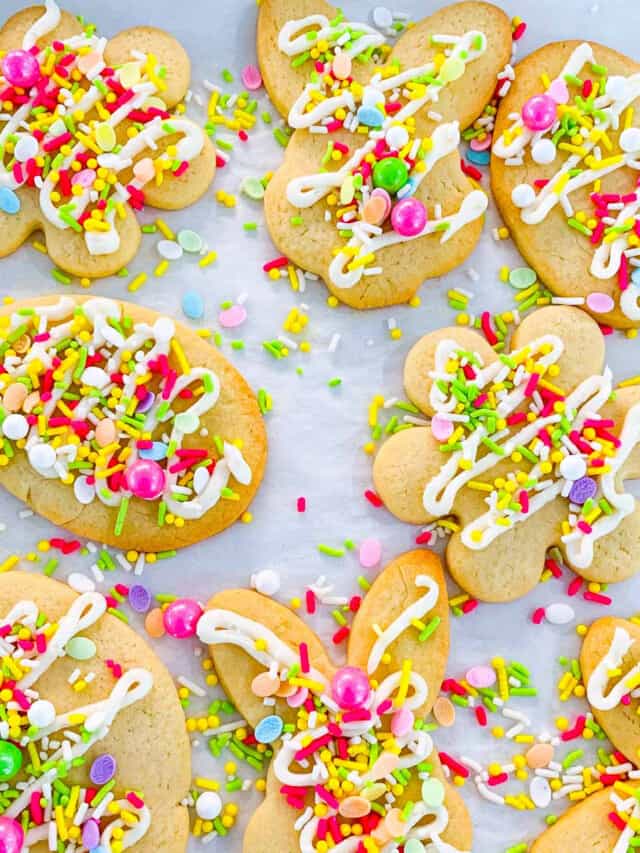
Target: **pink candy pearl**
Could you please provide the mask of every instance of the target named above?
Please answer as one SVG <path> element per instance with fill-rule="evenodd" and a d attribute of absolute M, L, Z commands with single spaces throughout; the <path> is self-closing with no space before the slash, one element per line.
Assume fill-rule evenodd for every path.
<path fill-rule="evenodd" d="M 135 496 L 144 500 L 154 500 L 162 494 L 165 486 L 165 473 L 158 463 L 152 460 L 144 459 L 139 459 L 130 466 L 126 471 L 126 482 L 129 489 Z"/>
<path fill-rule="evenodd" d="M 166 632 L 171 636 L 177 639 L 185 639 L 195 635 L 198 622 L 203 613 L 201 606 L 195 600 L 189 599 L 179 599 L 168 606 L 163 614 L 163 621 Z"/>
<path fill-rule="evenodd" d="M 24 833 L 20 824 L 12 818 L 6 817 L 0 817 L 0 853 L 20 853 L 24 840 Z"/>
<path fill-rule="evenodd" d="M 557 118 L 557 105 L 553 98 L 545 94 L 533 96 L 526 101 L 522 109 L 522 117 L 525 125 L 529 130 L 536 131 L 544 131 L 550 128 Z"/>
<path fill-rule="evenodd" d="M 371 695 L 371 690 L 368 677 L 362 670 L 354 667 L 345 667 L 337 671 L 331 682 L 331 693 L 332 697 L 342 709 L 351 710 L 365 706 Z"/>
<path fill-rule="evenodd" d="M 27 51 L 21 50 L 16 50 L 8 53 L 2 61 L 2 72 L 7 81 L 10 85 L 25 88 L 29 88 L 37 83 L 40 78 L 40 70 L 37 58 L 32 54 Z"/>
<path fill-rule="evenodd" d="M 417 199 L 413 198 L 407 198 L 398 202 L 393 209 L 391 215 L 392 228 L 400 235 L 409 237 L 418 235 L 424 228 L 427 222 L 427 212 L 423 203 Z"/>

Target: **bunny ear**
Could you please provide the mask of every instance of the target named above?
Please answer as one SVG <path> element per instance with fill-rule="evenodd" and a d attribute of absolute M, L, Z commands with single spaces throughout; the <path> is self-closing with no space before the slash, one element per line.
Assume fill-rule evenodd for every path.
<path fill-rule="evenodd" d="M 185 97 L 189 86 L 191 70 L 190 59 L 179 41 L 168 33 L 155 27 L 141 26 L 124 30 L 108 42 L 104 54 L 105 62 L 111 66 L 118 66 L 135 59 L 133 51 L 141 52 L 150 57 L 154 57 L 158 66 L 166 68 L 166 75 L 161 80 L 162 85 L 167 87 L 158 91 L 158 95 L 170 109 Z"/>
<path fill-rule="evenodd" d="M 24 36 L 34 23 L 45 14 L 44 6 L 32 6 L 18 12 L 8 19 L 0 29 L 0 51 L 16 50 L 22 46 Z M 83 29 L 76 17 L 67 11 L 62 10 L 59 24 L 55 29 L 45 34 L 36 44 L 43 47 L 57 39 L 64 40 L 81 33 Z"/>
<path fill-rule="evenodd" d="M 125 205 L 126 219 L 116 218 L 114 224 L 120 236 L 120 245 L 116 251 L 108 255 L 92 255 L 88 251 L 83 233 L 78 233 L 68 230 L 61 230 L 47 221 L 42 226 L 45 233 L 48 253 L 54 264 L 73 275 L 80 277 L 98 278 L 113 275 L 128 265 L 139 249 L 141 238 L 141 230 L 137 220 L 130 207 Z"/>
<path fill-rule="evenodd" d="M 449 625 L 447 593 L 443 569 L 439 558 L 435 553 L 425 550 L 415 550 L 402 555 L 389 564 L 378 577 L 365 597 L 353 623 L 348 650 L 349 663 L 366 671 L 380 683 L 390 675 L 401 672 L 406 662 L 410 662 L 412 672 L 422 676 L 426 683 L 428 691 L 426 701 L 416 713 L 421 717 L 429 712 L 438 694 L 445 671 L 449 649 Z"/>
<path fill-rule="evenodd" d="M 248 853 L 272 853 L 276 850 L 282 853 L 300 853 L 299 833 L 295 830 L 295 823 L 298 816 L 292 809 L 280 792 L 281 783 L 276 776 L 273 760 L 268 770 L 266 794 L 264 801 L 252 815 L 246 828 L 243 843 L 243 852 Z"/>
<path fill-rule="evenodd" d="M 441 468 L 439 445 L 430 428 L 415 427 L 396 433 L 382 445 L 376 456 L 373 467 L 373 480 L 377 492 L 388 510 L 402 521 L 413 524 L 426 524 L 435 519 L 424 507 L 423 497 L 425 488 Z"/>
<path fill-rule="evenodd" d="M 515 350 L 545 335 L 554 335 L 561 339 L 564 347 L 563 352 L 557 363 L 560 368 L 559 380 L 568 392 L 590 376 L 601 373 L 604 364 L 605 352 L 604 339 L 596 322 L 584 312 L 576 308 L 555 306 L 550 306 L 538 310 L 527 316 L 514 334 L 511 349 Z"/>
<path fill-rule="evenodd" d="M 203 144 L 200 154 L 190 160 L 188 169 L 178 176 L 172 174 L 159 185 L 153 180 L 144 186 L 145 203 L 158 209 L 167 210 L 181 210 L 196 202 L 208 192 L 216 172 L 216 153 L 212 142 L 202 129 L 189 120 L 180 119 L 180 124 L 191 133 L 201 135 Z M 155 159 L 161 155 L 169 146 L 179 144 L 180 140 L 185 138 L 184 132 L 158 139 L 153 154 Z M 130 168 L 122 174 L 121 181 L 125 186 L 130 182 L 133 172 Z M 139 159 L 149 155 L 149 150 L 142 152 Z"/>
<path fill-rule="evenodd" d="M 436 352 L 441 341 L 450 340 L 456 343 L 459 349 L 479 355 L 485 366 L 498 358 L 496 354 L 483 336 L 466 328 L 453 327 L 435 331 L 424 336 L 409 351 L 404 368 L 404 386 L 410 400 L 427 415 L 432 415 L 434 411 L 429 398 L 433 380 L 430 374 L 436 369 Z"/>
<path fill-rule="evenodd" d="M 609 813 L 616 810 L 611 801 L 611 789 L 607 788 L 591 795 L 587 799 L 572 807 L 536 840 L 531 848 L 529 853 L 558 853 L 558 851 L 575 851 L 584 850 L 590 853 L 608 853 L 614 849 L 627 850 L 627 845 L 617 847 L 621 837 L 620 831 L 609 818 Z M 631 785 L 627 782 L 625 786 Z"/>
<path fill-rule="evenodd" d="M 311 25 L 315 29 L 324 27 L 339 15 L 339 10 L 322 0 L 264 0 L 260 5 L 257 29 L 257 54 L 263 81 L 272 102 L 280 114 L 286 118 L 291 108 L 309 81 L 312 66 L 307 62 L 292 64 L 297 56 L 290 56 L 280 48 L 281 32 L 286 25 L 291 26 L 290 40 L 309 31 Z M 352 70 L 354 79 L 364 83 L 371 74 L 371 63 L 354 63 Z M 294 22 L 300 22 L 299 27 L 294 27 Z M 305 24 L 307 18 L 311 19 Z"/>
<path fill-rule="evenodd" d="M 229 643 L 212 642 L 211 625 L 215 623 L 215 632 L 221 631 L 224 622 L 230 626 L 226 631 L 226 638 L 233 630 L 234 614 L 244 620 L 249 620 L 255 628 L 255 637 L 248 642 L 255 648 L 255 641 L 273 635 L 287 647 L 292 659 L 298 660 L 300 645 L 304 643 L 308 648 L 310 666 L 329 682 L 334 671 L 318 636 L 288 608 L 251 590 L 238 589 L 221 592 L 213 597 L 208 604 L 207 610 L 199 626 L 199 635 L 203 642 L 210 642 L 210 653 L 223 687 L 247 722 L 254 728 L 266 715 L 264 701 L 252 692 L 251 686 L 254 678 L 269 669 L 268 665 L 258 662 L 239 646 Z M 285 702 L 277 702 L 277 713 L 286 719 L 291 719 L 292 712 Z M 207 622 L 207 634 L 202 630 Z M 269 641 L 265 652 L 269 653 Z"/>
<path fill-rule="evenodd" d="M 620 684 L 640 662 L 640 626 L 627 620 L 609 617 L 596 620 L 590 627 L 582 646 L 580 661 L 584 682 L 587 687 L 587 697 L 591 705 L 594 716 L 616 748 L 633 762 L 637 761 L 640 744 L 640 721 L 635 703 L 616 702 L 617 695 L 624 687 Z M 607 670 L 621 670 L 621 675 L 608 680 Z M 605 709 L 597 705 L 604 704 L 603 697 L 608 698 L 613 707 Z M 618 659 L 615 645 L 619 643 L 620 654 Z M 606 673 L 604 681 L 600 681 L 602 670 Z"/>
<path fill-rule="evenodd" d="M 469 65 L 463 76 L 449 83 L 442 92 L 434 108 L 442 118 L 437 121 L 458 121 L 461 128 L 468 128 L 492 99 L 496 85 L 496 76 L 510 60 L 512 45 L 512 31 L 509 17 L 501 10 L 492 4 L 470 0 L 445 6 L 429 17 L 418 22 L 401 36 L 391 54 L 391 60 L 398 59 L 403 68 L 417 67 L 438 59 L 443 54 L 443 45 L 433 43 L 431 38 L 439 35 L 460 37 L 471 32 L 482 33 L 486 39 L 487 49 Z M 421 123 L 426 127 L 433 126 L 433 120 L 426 115 L 426 111 L 420 111 L 416 118 L 417 123 Z"/>
<path fill-rule="evenodd" d="M 0 211 L 0 258 L 12 253 L 23 244 L 28 237 L 35 231 L 40 228 L 41 215 L 36 191 L 32 189 L 22 188 L 19 193 L 21 208 L 17 214 L 7 214 Z"/>

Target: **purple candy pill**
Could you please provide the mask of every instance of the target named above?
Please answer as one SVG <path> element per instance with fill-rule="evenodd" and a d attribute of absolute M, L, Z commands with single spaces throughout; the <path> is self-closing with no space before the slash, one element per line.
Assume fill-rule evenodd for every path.
<path fill-rule="evenodd" d="M 84 847 L 88 850 L 94 850 L 100 843 L 100 831 L 98 823 L 94 819 L 90 819 L 84 824 L 82 832 L 82 842 Z"/>
<path fill-rule="evenodd" d="M 103 785 L 110 781 L 115 775 L 117 766 L 114 756 L 110 754 L 103 754 L 96 758 L 91 767 L 90 772 L 90 777 L 92 782 L 97 785 Z"/>
<path fill-rule="evenodd" d="M 138 404 L 136 410 L 136 414 L 145 413 L 149 411 L 152 407 L 154 403 L 155 399 L 155 394 L 149 390 L 146 395 Z"/>
<path fill-rule="evenodd" d="M 597 491 L 597 484 L 593 478 L 586 476 L 575 481 L 569 493 L 569 500 L 575 504 L 582 505 L 589 499 L 594 497 Z"/>
<path fill-rule="evenodd" d="M 128 597 L 130 605 L 135 612 L 144 613 L 149 610 L 151 603 L 151 594 L 147 588 L 141 585 L 135 585 L 130 588 Z"/>

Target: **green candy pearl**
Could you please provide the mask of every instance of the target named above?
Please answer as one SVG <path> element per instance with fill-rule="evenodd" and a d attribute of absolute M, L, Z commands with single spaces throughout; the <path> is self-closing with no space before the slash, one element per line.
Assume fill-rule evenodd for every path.
<path fill-rule="evenodd" d="M 12 743 L 5 741 L 0 741 L 0 782 L 6 782 L 14 778 L 21 769 L 23 761 L 20 749 Z"/>
<path fill-rule="evenodd" d="M 390 193 L 397 193 L 407 182 L 409 174 L 409 169 L 404 161 L 396 157 L 388 157 L 377 162 L 373 169 L 373 181 L 375 186 L 384 189 Z"/>

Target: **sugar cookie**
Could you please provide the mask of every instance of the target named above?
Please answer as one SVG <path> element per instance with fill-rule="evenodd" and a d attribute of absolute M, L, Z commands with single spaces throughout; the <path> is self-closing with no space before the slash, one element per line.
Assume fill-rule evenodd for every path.
<path fill-rule="evenodd" d="M 355 308 L 375 308 L 409 301 L 425 279 L 442 275 L 468 258 L 480 235 L 488 197 L 462 173 L 458 148 L 461 128 L 473 123 L 495 91 L 497 75 L 510 59 L 512 31 L 507 16 L 498 8 L 483 2 L 465 2 L 449 6 L 408 28 L 391 51 L 374 27 L 346 21 L 340 12 L 322 2 L 292 3 L 288 0 L 265 0 L 259 8 L 258 54 L 266 87 L 295 131 L 286 150 L 284 163 L 271 179 L 265 195 L 266 221 L 275 245 L 291 262 L 322 277 L 333 295 Z"/>
<path fill-rule="evenodd" d="M 266 800 L 249 822 L 243 848 L 259 853 L 299 850 L 306 853 L 331 836 L 336 853 L 354 853 L 368 836 L 381 850 L 394 838 L 417 839 L 448 853 L 471 849 L 471 824 L 462 800 L 444 778 L 432 741 L 420 723 L 437 697 L 448 654 L 448 608 L 445 581 L 438 557 L 430 552 L 414 551 L 397 558 L 378 576 L 356 616 L 351 629 L 347 666 L 336 670 L 317 636 L 287 608 L 250 590 L 233 590 L 215 595 L 197 628 L 200 639 L 209 645 L 216 670 L 228 695 L 263 742 L 279 743 L 268 777 Z M 404 781 L 394 787 L 394 803 L 388 803 L 389 774 L 400 769 Z M 400 752 L 383 749 L 384 733 L 391 733 Z M 349 769 L 347 779 L 335 786 L 340 766 Z M 352 833 L 344 838 L 339 832 L 339 823 L 352 827 Z M 291 726 L 291 736 L 279 742 L 284 725 Z"/>
<path fill-rule="evenodd" d="M 44 230 L 48 254 L 59 268 L 77 276 L 95 278 L 112 275 L 127 265 L 139 248 L 141 233 L 135 214 L 146 203 L 162 209 L 182 209 L 202 197 L 213 179 L 216 165 L 215 150 L 203 130 L 174 110 L 188 90 L 191 64 L 182 46 L 169 34 L 149 26 L 125 30 L 111 40 L 98 36 L 91 25 L 84 28 L 72 14 L 60 10 L 54 0 L 47 0 L 44 7 L 29 7 L 13 15 L 0 30 L 0 87 L 3 103 L 0 131 L 0 258 L 13 253 L 35 230 Z"/>
<path fill-rule="evenodd" d="M 478 333 L 457 326 L 425 335 L 411 350 L 405 363 L 404 382 L 409 399 L 433 420 L 430 426 L 397 431 L 380 449 L 372 471 L 377 492 L 389 510 L 401 520 L 420 525 L 452 515 L 458 524 L 447 548 L 447 564 L 456 581 L 473 596 L 486 601 L 508 601 L 528 593 L 539 580 L 548 548 L 559 545 L 569 565 L 585 579 L 610 583 L 628 578 L 640 568 L 636 547 L 640 533 L 640 515 L 634 497 L 624 490 L 623 481 L 640 475 L 640 391 L 632 387 L 621 388 L 613 395 L 612 372 L 604 366 L 604 341 L 596 323 L 579 309 L 551 306 L 530 314 L 515 331 L 510 352 L 498 355 Z"/>
<path fill-rule="evenodd" d="M 78 534 L 127 549 L 161 551 L 188 545 L 225 529 L 245 511 L 260 485 L 266 460 L 266 434 L 257 401 L 242 376 L 211 346 L 189 329 L 149 309 L 109 299 L 65 295 L 28 300 L 0 308 L 1 395 L 0 426 L 4 443 L 0 459 L 0 484 L 48 519 Z"/>

